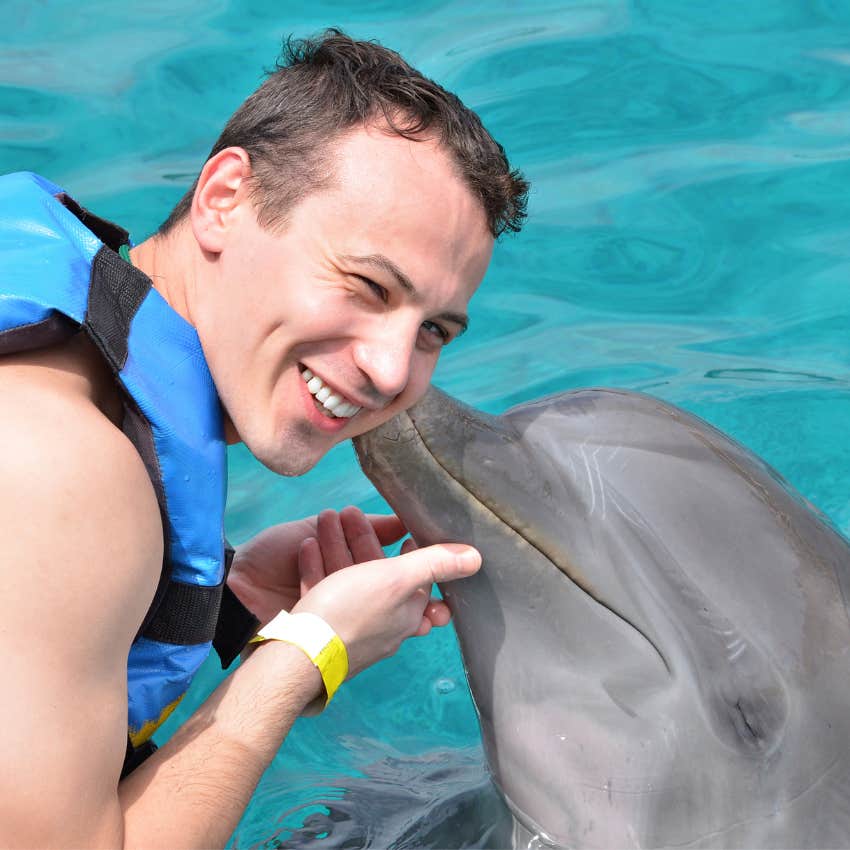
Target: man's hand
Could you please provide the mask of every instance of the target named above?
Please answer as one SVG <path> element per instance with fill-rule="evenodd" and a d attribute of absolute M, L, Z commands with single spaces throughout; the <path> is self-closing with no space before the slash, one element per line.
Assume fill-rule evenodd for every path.
<path fill-rule="evenodd" d="M 347 507 L 339 513 L 329 510 L 307 519 L 276 525 L 265 530 L 237 548 L 228 584 L 244 605 L 264 624 L 282 610 L 291 610 L 304 593 L 299 570 L 299 554 L 305 541 L 320 542 L 323 555 L 323 575 L 360 562 L 383 558 L 382 547 L 398 540 L 407 531 L 396 516 L 366 515 L 356 507 Z"/>
<path fill-rule="evenodd" d="M 343 569 L 329 569 L 324 563 L 325 548 L 320 541 L 307 539 L 301 549 L 302 599 L 292 610 L 315 613 L 331 625 L 345 644 L 349 659 L 349 678 L 379 660 L 395 653 L 403 640 L 410 636 L 427 634 L 433 625 L 445 625 L 451 618 L 445 602 L 429 597 L 432 583 L 464 578 L 474 574 L 481 566 L 481 555 L 469 545 L 449 543 L 417 549 L 411 540 L 406 542 L 401 555 L 393 558 L 380 558 Z"/>
<path fill-rule="evenodd" d="M 301 597 L 305 595 L 323 579 L 343 567 L 379 560 L 384 557 L 380 542 L 369 526 L 365 515 L 353 508 L 348 508 L 339 517 L 320 515 L 319 535 L 304 540 L 299 553 L 299 568 L 301 576 Z M 425 608 L 421 622 L 414 634 L 420 636 L 427 634 L 433 626 L 444 626 L 451 620 L 451 614 L 447 605 L 439 599 L 431 598 Z M 418 548 L 412 539 L 406 539 L 402 545 L 401 554 L 406 554 Z"/>
<path fill-rule="evenodd" d="M 338 512 L 327 510 L 314 517 L 269 528 L 238 548 L 228 583 L 244 604 L 265 624 L 281 610 L 313 612 L 327 621 L 340 636 L 348 649 L 350 676 L 394 652 L 406 637 L 427 634 L 433 626 L 444 626 L 450 621 L 450 611 L 444 602 L 430 597 L 432 583 L 472 575 L 482 562 L 476 549 L 460 544 L 446 544 L 417 549 L 412 539 L 404 542 L 401 555 L 385 559 L 382 547 L 400 538 L 406 530 L 396 516 L 367 515 L 353 506 Z"/>

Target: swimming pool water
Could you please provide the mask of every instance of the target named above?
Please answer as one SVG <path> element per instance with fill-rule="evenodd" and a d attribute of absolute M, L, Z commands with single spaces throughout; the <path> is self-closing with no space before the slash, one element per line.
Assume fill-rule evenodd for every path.
<path fill-rule="evenodd" d="M 492 412 L 540 395 L 593 384 L 648 391 L 703 416 L 759 453 L 848 534 L 850 302 L 850 5 L 834 0 L 721 3 L 672 0 L 560 2 L 225 2 L 221 0 L 141 0 L 137 3 L 4 0 L 0 70 L 0 169 L 41 171 L 97 212 L 131 227 L 137 241 L 152 231 L 192 180 L 224 120 L 273 63 L 283 34 L 305 35 L 332 24 L 395 48 L 474 107 L 534 185 L 527 228 L 499 245 L 484 285 L 472 304 L 470 333 L 445 351 L 435 382 L 467 402 Z M 324 847 L 353 834 L 376 846 L 418 846 L 417 818 L 437 819 L 440 801 L 466 793 L 486 799 L 476 722 L 452 633 L 445 630 L 407 644 L 398 655 L 347 684 L 322 718 L 300 721 L 265 777 L 233 840 L 236 846 L 274 846 L 306 822 L 298 840 Z M 238 543 L 267 524 L 350 503 L 377 510 L 382 504 L 356 466 L 350 447 L 339 447 L 303 480 L 281 480 L 259 466 L 241 446 L 231 451 L 228 535 Z M 210 662 L 175 717 L 179 721 L 221 677 Z"/>

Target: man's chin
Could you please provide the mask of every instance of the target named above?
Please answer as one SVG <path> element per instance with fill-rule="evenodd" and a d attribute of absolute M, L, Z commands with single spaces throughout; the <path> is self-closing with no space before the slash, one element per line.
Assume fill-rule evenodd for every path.
<path fill-rule="evenodd" d="M 262 440 L 256 441 L 245 438 L 244 443 L 253 456 L 263 465 L 277 474 L 288 477 L 296 477 L 304 474 L 313 468 L 325 453 L 307 445 L 289 434 L 272 441 Z"/>
<path fill-rule="evenodd" d="M 290 452 L 282 453 L 280 450 L 272 452 L 252 452 L 257 459 L 265 466 L 277 474 L 288 477 L 296 477 L 304 474 L 311 470 L 319 460 L 321 456 L 314 456 L 304 451 L 295 456 Z"/>

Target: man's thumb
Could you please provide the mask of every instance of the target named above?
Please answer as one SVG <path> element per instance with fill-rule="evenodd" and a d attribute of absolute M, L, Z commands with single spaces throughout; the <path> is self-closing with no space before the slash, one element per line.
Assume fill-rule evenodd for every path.
<path fill-rule="evenodd" d="M 420 585 L 428 583 L 449 581 L 463 578 L 473 575 L 480 568 L 482 560 L 479 552 L 472 546 L 456 543 L 443 543 L 420 548 L 397 557 L 405 562 L 405 569 L 414 574 L 416 583 Z"/>

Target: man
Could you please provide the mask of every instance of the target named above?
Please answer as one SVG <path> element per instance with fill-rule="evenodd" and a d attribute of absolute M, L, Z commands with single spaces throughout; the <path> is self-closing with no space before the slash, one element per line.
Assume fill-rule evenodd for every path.
<path fill-rule="evenodd" d="M 520 224 L 527 187 L 472 113 L 389 51 L 330 31 L 322 40 L 291 45 L 288 62 L 243 104 L 227 125 L 193 187 L 155 237 L 128 252 L 121 231 L 84 211 L 48 181 L 30 176 L 4 178 L 0 243 L 0 392 L 3 397 L 0 516 L 5 546 L 0 617 L 7 697 L 0 709 L 3 774 L 0 846 L 212 847 L 225 845 L 261 776 L 298 714 L 330 697 L 339 680 L 394 652 L 403 639 L 449 621 L 444 603 L 428 599 L 431 583 L 473 574 L 481 560 L 473 548 L 452 543 L 382 559 L 381 546 L 404 533 L 396 517 L 368 518 L 354 509 L 271 528 L 240 548 L 222 591 L 223 443 L 242 440 L 262 463 L 285 476 L 304 473 L 334 444 L 364 432 L 415 402 L 425 391 L 441 348 L 465 330 L 467 304 L 486 271 L 495 235 Z M 208 648 L 212 627 L 227 657 L 242 647 L 246 624 L 267 637 L 165 746 L 151 755 L 145 742 L 178 700 Z"/>

